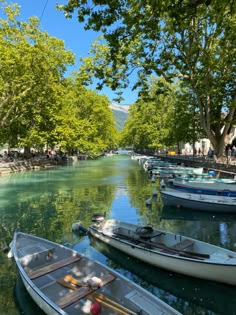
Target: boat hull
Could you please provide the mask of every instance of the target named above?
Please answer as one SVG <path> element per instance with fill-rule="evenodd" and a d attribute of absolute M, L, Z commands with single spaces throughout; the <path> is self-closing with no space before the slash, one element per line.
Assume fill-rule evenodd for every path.
<path fill-rule="evenodd" d="M 201 194 L 195 194 L 187 193 L 182 195 L 182 194 L 176 195 L 179 193 L 173 194 L 163 191 L 161 191 L 162 200 L 164 205 L 167 206 L 173 206 L 179 208 L 183 208 L 201 211 L 211 212 L 218 213 L 236 213 L 236 206 L 235 201 L 231 203 L 229 202 L 225 205 L 223 199 L 220 203 L 215 202 L 213 203 L 207 200 L 205 196 L 207 195 L 202 196 L 202 201 L 201 198 Z M 198 197 L 198 200 L 192 199 L 190 199 L 194 197 Z M 220 198 L 219 196 L 219 200 L 220 202 Z"/>
<path fill-rule="evenodd" d="M 161 178 L 166 178 L 170 177 L 174 175 L 179 176 L 187 174 L 192 174 L 201 175 L 203 172 L 203 168 L 183 168 L 181 169 L 175 168 L 171 169 L 165 169 L 167 170 L 161 169 L 159 170 L 159 174 Z"/>
<path fill-rule="evenodd" d="M 151 265 L 169 270 L 189 276 L 228 284 L 232 285 L 236 285 L 236 255 L 235 258 L 235 264 L 223 264 L 215 262 L 213 263 L 208 259 L 204 260 L 200 260 L 177 256 L 168 254 L 163 251 L 158 251 L 145 247 L 131 243 L 127 240 L 120 239 L 112 236 L 113 235 L 107 235 L 92 225 L 89 229 L 90 235 L 111 246 L 133 257 Z M 212 251 L 219 249 L 219 247 L 213 245 L 209 245 Z M 201 242 L 198 240 L 199 244 L 204 243 L 204 246 L 207 246 L 207 243 Z M 177 238 L 181 236 L 168 233 Z M 226 250 L 226 253 L 233 253 L 230 251 Z"/>
<path fill-rule="evenodd" d="M 199 183 L 185 182 L 181 182 L 175 181 L 177 182 L 173 182 L 173 188 L 177 190 L 183 191 L 191 193 L 203 194 L 212 195 L 218 195 L 232 197 L 236 197 L 236 190 L 235 183 L 233 187 L 232 184 L 218 183 L 203 183 L 205 182 Z"/>
<path fill-rule="evenodd" d="M 60 311 L 55 310 L 52 306 L 50 306 L 49 300 L 42 298 L 39 291 L 33 289 L 29 282 L 26 280 L 18 268 L 18 271 L 25 287 L 27 291 L 36 304 L 47 314 L 54 315 L 66 315 L 68 314 L 61 310 Z"/>

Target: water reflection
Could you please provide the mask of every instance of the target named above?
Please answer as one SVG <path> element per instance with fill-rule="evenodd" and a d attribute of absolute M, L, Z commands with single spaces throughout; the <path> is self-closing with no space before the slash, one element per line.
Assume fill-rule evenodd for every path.
<path fill-rule="evenodd" d="M 152 269 L 133 261 L 123 257 L 122 261 L 127 262 L 127 268 L 117 260 L 121 257 L 120 253 L 114 252 L 114 257 L 108 258 L 93 247 L 88 238 L 72 232 L 71 227 L 74 222 L 81 221 L 86 228 L 90 225 L 93 212 L 106 212 L 108 218 L 113 218 L 137 224 L 151 224 L 156 227 L 203 240 L 232 249 L 234 249 L 236 227 L 234 219 L 226 220 L 212 220 L 212 218 L 197 217 L 192 214 L 185 218 L 177 210 L 171 214 L 162 209 L 161 199 L 154 200 L 151 206 L 147 207 L 145 202 L 158 187 L 158 183 L 153 184 L 139 164 L 128 157 L 119 155 L 94 161 L 82 161 L 72 166 L 26 173 L 21 173 L 5 177 L 0 177 L 0 244 L 9 243 L 16 228 L 71 247 L 75 246 L 81 252 L 115 268 L 142 285 L 165 301 L 174 305 L 184 314 L 213 314 L 222 313 L 224 307 L 228 314 L 236 314 L 235 309 L 234 288 L 213 285 L 206 282 L 185 280 L 182 276 L 156 269 Z M 14 263 L 8 260 L 3 252 L 0 252 L 0 315 L 8 314 L 15 315 L 20 314 L 19 303 L 16 307 L 13 297 L 13 291 L 16 279 L 16 272 Z M 21 308 L 27 307 L 29 303 L 20 295 L 15 294 L 17 300 L 22 302 Z M 221 292 L 227 292 L 227 297 L 222 296 Z M 204 294 L 209 289 L 210 297 Z M 187 281 L 191 282 L 190 288 Z M 217 304 L 222 300 L 222 305 Z M 200 303 L 201 298 L 204 303 Z"/>
<path fill-rule="evenodd" d="M 114 215 L 118 208 L 118 204 L 122 205 L 123 212 L 130 216 L 130 221 L 141 217 L 140 212 L 145 216 L 146 209 L 144 201 L 150 193 L 149 182 L 142 169 L 127 156 L 118 156 L 111 158 L 106 158 L 94 161 L 83 161 L 71 166 L 40 171 L 16 174 L 0 178 L 0 246 L 10 243 L 15 229 L 34 234 L 61 243 L 72 246 L 79 240 L 78 236 L 71 232 L 72 223 L 82 221 L 85 226 L 89 226 L 91 217 L 94 212 L 106 212 L 108 216 Z M 14 307 L 14 302 L 12 298 L 12 291 L 16 275 L 14 264 L 7 260 L 5 255 L 1 250 L 0 255 L 0 281 L 1 285 L 0 296 L 0 314 L 18 314 L 17 308 Z"/>
<path fill-rule="evenodd" d="M 175 222 L 175 227 L 179 226 L 179 230 L 180 232 L 183 226 L 185 231 L 182 231 L 182 233 L 194 238 L 204 241 L 212 243 L 216 245 L 224 247 L 229 249 L 235 251 L 236 247 L 235 239 L 234 235 L 236 234 L 236 216 L 233 214 L 217 213 L 217 214 L 199 211 L 195 211 L 188 209 L 178 209 L 174 207 L 163 207 L 161 215 L 161 225 L 165 228 L 168 222 Z"/>
<path fill-rule="evenodd" d="M 215 214 L 213 213 L 187 209 L 180 209 L 175 207 L 163 206 L 159 193 L 156 198 L 152 198 L 152 203 L 148 208 L 153 217 L 154 213 L 155 213 L 159 220 L 159 224 L 152 224 L 156 227 L 165 230 L 169 230 L 175 233 L 182 234 L 197 239 L 230 249 L 235 251 L 236 247 L 235 239 L 234 235 L 236 235 L 236 215 L 234 214 L 219 213 Z"/>
<path fill-rule="evenodd" d="M 164 220 L 180 220 L 201 221 L 222 222 L 235 222 L 236 220 L 236 215 L 231 213 L 219 213 L 215 214 L 211 212 L 206 212 L 187 209 L 183 209 L 169 206 L 164 206 L 162 210 L 161 217 Z"/>

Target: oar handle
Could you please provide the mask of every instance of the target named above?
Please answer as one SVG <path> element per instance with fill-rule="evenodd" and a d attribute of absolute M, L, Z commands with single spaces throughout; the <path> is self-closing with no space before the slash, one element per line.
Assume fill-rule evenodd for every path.
<path fill-rule="evenodd" d="M 121 311 L 122 311 L 126 314 L 131 315 L 137 315 L 137 313 L 135 312 L 114 301 L 100 293 L 96 292 L 94 292 L 93 295 L 94 295 L 96 300 L 102 301 L 106 303 L 108 303 Z"/>
<path fill-rule="evenodd" d="M 72 284 L 79 286 L 83 286 L 83 284 L 81 282 L 74 278 L 70 275 L 66 275 L 64 278 L 64 280 Z"/>
<path fill-rule="evenodd" d="M 88 297 L 93 300 L 98 302 L 105 307 L 106 307 L 115 312 L 118 314 L 123 315 L 137 315 L 137 313 L 133 313 L 133 312 L 127 309 L 122 309 L 124 308 L 119 305 L 119 307 L 117 307 L 114 305 L 110 303 L 108 303 L 108 302 L 96 297 L 97 296 L 91 295 L 88 296 Z"/>

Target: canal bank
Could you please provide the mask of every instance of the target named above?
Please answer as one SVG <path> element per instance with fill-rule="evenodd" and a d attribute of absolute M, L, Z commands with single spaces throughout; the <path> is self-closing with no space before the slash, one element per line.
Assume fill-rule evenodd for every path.
<path fill-rule="evenodd" d="M 29 171 L 41 170 L 55 167 L 61 165 L 67 165 L 73 164 L 79 161 L 88 159 L 88 156 L 84 155 L 76 155 L 72 156 L 69 156 L 64 159 L 53 158 L 49 158 L 45 156 L 40 156 L 32 158 L 24 159 L 16 159 L 13 161 L 8 161 L 0 160 L 0 176 L 9 175 L 15 173 Z"/>
<path fill-rule="evenodd" d="M 1 161 L 0 164 L 0 176 L 8 175 L 14 173 L 20 172 L 38 170 L 57 166 L 59 162 L 45 158 L 31 158 L 33 159 L 18 160 L 10 162 Z"/>

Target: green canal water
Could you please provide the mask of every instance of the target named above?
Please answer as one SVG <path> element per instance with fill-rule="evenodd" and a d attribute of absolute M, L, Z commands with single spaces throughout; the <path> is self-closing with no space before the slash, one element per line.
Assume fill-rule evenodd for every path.
<path fill-rule="evenodd" d="M 74 248 L 80 252 L 109 266 L 142 286 L 184 314 L 189 315 L 195 314 L 214 315 L 218 314 L 231 315 L 236 314 L 236 288 L 185 276 L 149 266 L 127 256 L 98 242 L 87 236 L 72 232 L 72 224 L 79 221 L 86 227 L 90 226 L 93 213 L 100 212 L 106 212 L 106 218 L 113 218 L 136 224 L 151 224 L 155 227 L 182 234 L 228 248 L 236 251 L 236 218 L 232 215 L 217 215 L 203 214 L 175 209 L 163 209 L 159 197 L 152 200 L 151 206 L 146 206 L 146 201 L 158 187 L 158 183 L 152 183 L 138 162 L 130 159 L 129 155 L 118 155 L 111 157 L 106 157 L 93 161 L 80 161 L 74 165 L 41 171 L 22 173 L 0 178 L 0 241 L 2 246 L 10 243 L 15 229 L 42 237 Z M 14 263 L 1 249 L 0 256 L 0 315 L 45 315 L 31 299 L 25 290 L 17 274 Z"/>

